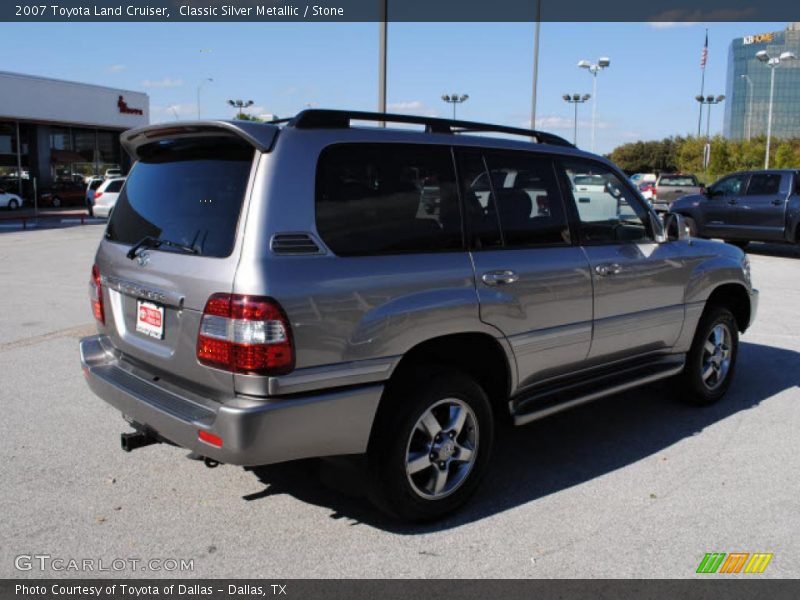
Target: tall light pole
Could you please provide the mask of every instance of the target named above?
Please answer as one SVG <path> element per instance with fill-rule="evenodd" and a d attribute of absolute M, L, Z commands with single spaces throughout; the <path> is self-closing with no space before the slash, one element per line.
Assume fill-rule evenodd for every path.
<path fill-rule="evenodd" d="M 228 100 L 228 104 L 233 107 L 237 108 L 236 114 L 234 118 L 236 118 L 244 114 L 243 109 L 251 106 L 255 103 L 251 100 L 245 101 L 239 99 L 235 100 Z"/>
<path fill-rule="evenodd" d="M 206 83 L 213 82 L 213 78 L 205 78 L 198 84 L 196 92 L 197 108 L 197 115 L 198 121 L 201 117 L 201 106 L 200 102 L 201 96 L 201 89 Z"/>
<path fill-rule="evenodd" d="M 535 28 L 532 81 L 531 119 L 531 129 L 536 129 L 536 124 L 537 99 L 538 77 L 539 50 L 540 42 L 541 18 L 541 0 L 536 0 L 536 21 Z"/>
<path fill-rule="evenodd" d="M 387 107 L 387 77 L 386 73 L 387 69 L 387 49 L 388 27 L 388 0 L 380 0 L 381 21 L 380 22 L 379 45 L 379 63 L 378 92 L 378 111 L 382 113 L 386 113 Z M 386 127 L 386 122 L 382 121 L 378 123 L 378 127 Z"/>
<path fill-rule="evenodd" d="M 577 67 L 587 69 L 589 73 L 593 76 L 592 107 L 592 118 L 590 151 L 594 153 L 595 147 L 596 117 L 597 99 L 597 74 L 602 70 L 610 66 L 610 59 L 607 57 L 600 57 L 596 63 L 592 63 L 587 60 L 583 60 L 579 61 Z"/>
<path fill-rule="evenodd" d="M 742 73 L 741 78 L 745 80 L 747 84 L 748 89 L 748 93 L 747 97 L 748 101 L 746 128 L 747 133 L 746 136 L 747 141 L 751 141 L 751 122 L 752 112 L 753 90 L 753 85 L 752 81 L 748 75 Z"/>
<path fill-rule="evenodd" d="M 469 99 L 469 95 L 465 94 L 460 95 L 458 94 L 453 94 L 449 95 L 445 94 L 440 98 L 444 101 L 453 105 L 453 120 L 457 119 L 456 118 L 456 105 L 462 103 Z"/>
<path fill-rule="evenodd" d="M 698 95 L 694 99 L 699 102 L 701 111 L 702 111 L 702 105 L 707 105 L 707 119 L 706 142 L 704 149 L 703 166 L 704 170 L 707 170 L 710 163 L 710 114 L 711 106 L 722 102 L 726 99 L 724 95 L 715 96 L 711 95 L 706 96 Z"/>
<path fill-rule="evenodd" d="M 574 120 L 573 127 L 574 131 L 573 136 L 573 144 L 577 146 L 577 131 L 578 109 L 578 105 L 584 103 L 592 96 L 588 94 L 579 95 L 581 94 L 565 94 L 561 97 L 567 102 L 574 105 Z"/>
<path fill-rule="evenodd" d="M 775 70 L 782 61 L 793 60 L 797 58 L 794 52 L 786 51 L 775 57 L 770 57 L 766 50 L 762 50 L 756 53 L 756 58 L 771 69 L 770 80 L 770 96 L 768 113 L 767 134 L 765 157 L 765 169 L 769 169 L 772 118 L 775 75 Z"/>

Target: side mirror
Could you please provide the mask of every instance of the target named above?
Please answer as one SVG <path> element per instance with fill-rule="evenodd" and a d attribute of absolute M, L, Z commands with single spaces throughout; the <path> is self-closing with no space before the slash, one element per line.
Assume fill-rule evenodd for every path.
<path fill-rule="evenodd" d="M 682 215 L 675 213 L 666 213 L 663 217 L 664 242 L 675 241 L 682 241 L 690 239 L 689 232 Z"/>

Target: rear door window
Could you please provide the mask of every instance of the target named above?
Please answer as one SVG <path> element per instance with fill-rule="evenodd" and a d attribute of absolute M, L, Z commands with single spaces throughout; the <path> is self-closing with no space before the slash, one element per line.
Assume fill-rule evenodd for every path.
<path fill-rule="evenodd" d="M 104 191 L 111 193 L 118 193 L 121 189 L 125 180 L 114 180 L 109 183 Z"/>
<path fill-rule="evenodd" d="M 747 190 L 747 196 L 766 195 L 773 195 L 778 194 L 781 180 L 781 174 L 771 174 L 752 174 Z"/>
<path fill-rule="evenodd" d="M 471 219 L 472 229 L 479 247 L 489 247 L 501 245 L 506 248 L 519 248 L 549 245 L 568 245 L 570 241 L 568 223 L 551 159 L 529 153 L 491 150 L 482 151 L 483 162 L 479 161 L 470 151 L 462 162 L 463 174 L 462 189 Z M 471 168 L 488 169 L 490 177 L 470 175 L 470 162 L 475 166 Z M 485 190 L 470 183 L 485 180 L 491 181 L 491 190 Z"/>
<path fill-rule="evenodd" d="M 253 147 L 232 138 L 213 137 L 159 141 L 141 148 L 139 160 L 129 176 L 115 207 L 106 232 L 107 240 L 134 245 L 148 235 L 194 248 L 198 256 L 225 257 L 230 255 L 233 249 L 237 225 L 254 156 Z M 172 251 L 165 245 L 160 247 L 159 251 Z"/>
<path fill-rule="evenodd" d="M 316 223 L 319 234 L 334 253 L 341 256 L 358 256 L 433 252 L 459 249 L 463 248 L 461 219 L 450 147 L 412 144 L 366 144 L 353 143 L 330 146 L 321 152 L 318 164 L 316 187 Z"/>

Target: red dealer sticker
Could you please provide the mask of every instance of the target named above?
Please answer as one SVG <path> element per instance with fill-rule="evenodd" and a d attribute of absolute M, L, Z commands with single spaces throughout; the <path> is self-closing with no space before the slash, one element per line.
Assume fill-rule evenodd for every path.
<path fill-rule="evenodd" d="M 137 307 L 136 331 L 158 339 L 164 339 L 164 307 L 151 302 L 137 300 Z"/>

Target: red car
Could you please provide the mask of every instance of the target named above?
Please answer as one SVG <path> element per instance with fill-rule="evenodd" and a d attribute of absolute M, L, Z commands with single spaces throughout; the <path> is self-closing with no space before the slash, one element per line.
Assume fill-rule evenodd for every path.
<path fill-rule="evenodd" d="M 65 181 L 55 183 L 40 194 L 39 199 L 39 205 L 56 207 L 67 206 L 85 206 L 86 202 L 86 191 L 85 186 L 81 183 Z"/>

